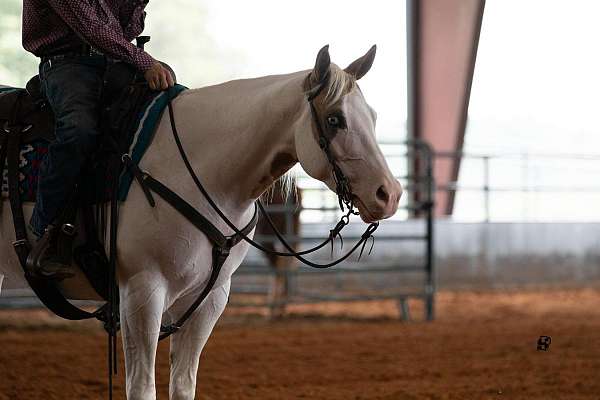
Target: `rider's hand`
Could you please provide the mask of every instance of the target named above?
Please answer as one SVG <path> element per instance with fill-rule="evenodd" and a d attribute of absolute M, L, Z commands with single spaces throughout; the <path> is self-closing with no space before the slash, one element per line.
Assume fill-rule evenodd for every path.
<path fill-rule="evenodd" d="M 153 66 L 144 73 L 144 76 L 148 83 L 150 88 L 154 90 L 165 90 L 170 87 L 174 86 L 174 80 L 169 70 L 164 67 L 160 62 L 156 62 Z"/>

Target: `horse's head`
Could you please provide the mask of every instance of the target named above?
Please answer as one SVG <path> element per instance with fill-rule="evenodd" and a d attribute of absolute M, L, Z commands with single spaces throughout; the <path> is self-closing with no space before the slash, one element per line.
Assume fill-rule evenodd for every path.
<path fill-rule="evenodd" d="M 396 212 L 402 191 L 400 184 L 393 176 L 375 139 L 376 113 L 367 103 L 356 82 L 368 72 L 373 62 L 376 50 L 375 45 L 362 57 L 356 60 L 344 70 L 331 63 L 327 45 L 318 54 L 315 67 L 305 81 L 305 90 L 314 107 L 310 133 L 299 129 L 296 133 L 296 151 L 301 165 L 309 175 L 324 182 L 331 190 L 336 191 L 336 178 L 332 170 L 337 163 L 342 176 L 347 178 L 352 199 L 357 207 L 364 222 L 371 222 L 390 217 Z M 325 147 L 329 149 L 330 157 L 333 163 L 329 161 Z"/>

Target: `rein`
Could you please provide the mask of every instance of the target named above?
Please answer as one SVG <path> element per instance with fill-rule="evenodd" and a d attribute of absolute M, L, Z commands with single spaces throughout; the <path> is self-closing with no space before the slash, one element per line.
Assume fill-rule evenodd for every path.
<path fill-rule="evenodd" d="M 379 222 L 371 223 L 362 235 L 360 240 L 345 254 L 336 260 L 325 264 L 315 263 L 303 257 L 320 249 L 331 241 L 333 252 L 333 242 L 338 235 L 342 241 L 340 232 L 349 222 L 350 216 L 358 214 L 354 209 L 353 196 L 349 182 L 329 150 L 329 142 L 325 135 L 312 101 L 324 87 L 322 86 L 308 98 L 313 119 L 318 127 L 320 145 L 332 167 L 332 171 L 341 210 L 346 206 L 347 211 L 331 231 L 326 241 L 308 250 L 296 252 L 277 229 L 260 200 L 256 200 L 254 213 L 250 222 L 241 230 L 223 213 L 202 184 L 193 169 L 181 141 L 176 125 L 172 101 L 168 103 L 169 116 L 173 136 L 181 157 L 195 185 L 222 220 L 230 227 L 234 234 L 227 237 L 212 223 L 181 197 L 149 174 L 140 170 L 137 164 L 132 161 L 128 154 L 122 155 L 122 160 L 131 171 L 141 187 L 151 207 L 155 204 L 151 191 L 157 194 L 174 208 L 199 230 L 203 232 L 213 245 L 211 273 L 207 284 L 199 295 L 179 319 L 169 325 L 161 325 L 159 340 L 163 340 L 178 331 L 200 305 L 212 290 L 218 278 L 222 267 L 226 261 L 232 248 L 243 240 L 259 250 L 273 255 L 294 257 L 309 266 L 316 268 L 328 268 L 343 262 L 360 247 L 359 260 L 362 255 L 368 239 L 373 239 L 372 235 L 379 226 Z M 257 209 L 262 213 L 278 238 L 288 252 L 279 252 L 268 249 L 248 237 L 257 224 L 258 216 Z M 372 243 L 369 254 L 373 247 Z"/>
<path fill-rule="evenodd" d="M 349 222 L 350 216 L 359 214 L 354 210 L 353 196 L 348 179 L 338 165 L 329 148 L 330 141 L 326 137 L 313 101 L 323 89 L 326 83 L 322 83 L 307 99 L 310 105 L 312 118 L 317 127 L 319 136 L 319 145 L 324 152 L 332 168 L 332 172 L 336 186 L 336 191 L 339 201 L 340 208 L 343 212 L 345 204 L 347 211 L 336 225 L 330 232 L 329 237 L 322 243 L 310 249 L 296 252 L 277 229 L 260 200 L 256 201 L 255 205 L 261 212 L 279 240 L 288 252 L 281 252 L 268 249 L 247 236 L 237 228 L 221 210 L 204 187 L 193 169 L 181 142 L 176 123 L 172 102 L 168 103 L 170 122 L 173 135 L 181 157 L 187 169 L 190 176 L 198 189 L 203 195 L 213 209 L 230 228 L 245 241 L 262 252 L 274 255 L 288 257 L 294 257 L 303 263 L 314 268 L 327 268 L 332 267 L 344 261 L 361 246 L 359 259 L 362 255 L 367 241 L 373 234 L 379 226 L 379 222 L 371 223 L 362 235 L 360 240 L 353 246 L 351 250 L 333 262 L 321 264 L 308 260 L 301 256 L 315 252 L 331 242 L 333 252 L 333 242 L 338 235 L 342 241 L 340 232 Z M 368 253 L 371 254 L 373 243 Z"/>

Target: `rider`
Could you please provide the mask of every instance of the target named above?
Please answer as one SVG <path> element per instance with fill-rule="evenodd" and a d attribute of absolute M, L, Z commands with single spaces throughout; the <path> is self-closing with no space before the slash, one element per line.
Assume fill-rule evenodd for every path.
<path fill-rule="evenodd" d="M 30 227 L 38 238 L 44 237 L 32 250 L 41 253 L 31 272 L 41 278 L 62 279 L 73 275 L 69 266 L 63 264 L 57 254 L 56 243 L 45 244 L 52 228 L 52 223 L 58 216 L 71 194 L 84 164 L 94 150 L 99 132 L 99 102 L 108 58 L 124 61 L 143 73 L 152 90 L 164 90 L 174 85 L 173 77 L 165 67 L 143 50 L 133 45 L 131 41 L 143 31 L 147 0 L 23 0 L 23 48 L 41 58 L 39 73 L 43 91 L 55 115 L 55 126 L 56 140 L 50 144 L 47 155 L 41 166 L 36 203 L 30 223 Z"/>

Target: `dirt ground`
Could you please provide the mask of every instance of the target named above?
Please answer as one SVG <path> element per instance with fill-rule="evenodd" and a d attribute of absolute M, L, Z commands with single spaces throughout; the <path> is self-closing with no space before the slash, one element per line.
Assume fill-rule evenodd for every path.
<path fill-rule="evenodd" d="M 219 323 L 201 358 L 197 399 L 207 400 L 228 399 L 341 399 L 345 400 L 376 399 L 600 399 L 600 289 L 572 290 L 564 289 L 482 293 L 466 292 L 442 292 L 437 298 L 437 321 L 429 323 L 420 320 L 420 302 L 411 302 L 412 322 L 399 322 L 394 302 L 377 302 L 354 304 L 326 304 L 293 308 L 291 316 L 275 323 L 230 309 Z M 41 311 L 14 312 L 2 311 L 0 315 L 0 399 L 106 399 L 106 339 L 97 324 L 60 322 Z M 157 387 L 160 399 L 168 399 L 168 343 L 159 347 Z M 548 352 L 536 350 L 536 343 L 540 335 L 552 336 L 552 342 Z M 116 379 L 117 399 L 124 399 L 123 372 Z"/>

